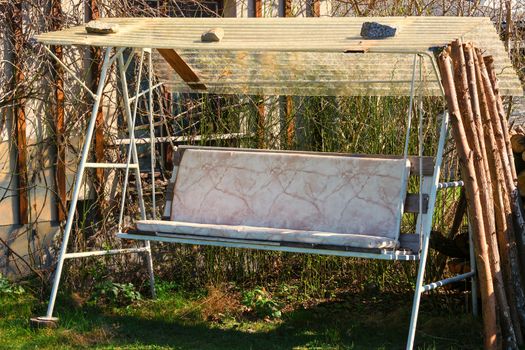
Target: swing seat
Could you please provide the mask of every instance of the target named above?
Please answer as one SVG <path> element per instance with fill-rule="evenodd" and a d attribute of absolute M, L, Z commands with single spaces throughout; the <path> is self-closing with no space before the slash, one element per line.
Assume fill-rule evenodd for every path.
<path fill-rule="evenodd" d="M 173 187 L 168 199 L 165 213 L 169 215 L 169 220 L 141 220 L 136 223 L 137 233 L 148 233 L 163 237 L 186 237 L 194 240 L 233 241 L 245 241 L 286 245 L 300 245 L 349 249 L 394 250 L 400 247 L 400 225 L 407 194 L 407 181 L 411 167 L 410 160 L 400 157 L 358 156 L 324 153 L 282 152 L 224 148 L 188 147 L 179 147 Z"/>
<path fill-rule="evenodd" d="M 155 232 L 157 235 L 169 237 L 174 234 L 195 236 L 195 238 L 209 237 L 239 240 L 244 240 L 264 242 L 280 242 L 286 244 L 302 243 L 311 245 L 322 246 L 332 246 L 351 247 L 369 249 L 394 249 L 398 247 L 398 240 L 385 237 L 366 235 L 317 231 L 311 231 L 252 226 L 234 225 L 203 224 L 186 222 L 172 221 L 161 221 L 145 220 L 136 222 L 138 230 L 144 232 Z"/>

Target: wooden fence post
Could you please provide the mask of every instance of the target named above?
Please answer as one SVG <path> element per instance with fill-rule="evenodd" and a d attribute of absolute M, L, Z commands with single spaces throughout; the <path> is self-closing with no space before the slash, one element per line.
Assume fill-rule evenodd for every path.
<path fill-rule="evenodd" d="M 65 122 L 63 68 L 59 63 L 53 60 L 53 68 L 54 88 L 55 100 L 56 106 L 54 112 L 56 152 L 55 177 L 55 182 L 57 197 L 57 213 L 58 221 L 62 221 L 66 220 L 66 180 L 65 149 Z M 51 9 L 50 14 L 51 26 L 51 30 L 56 31 L 61 29 L 63 20 L 63 15 L 62 11 L 61 0 L 51 0 Z M 63 50 L 62 46 L 55 45 L 50 48 L 59 60 L 63 60 Z"/>
<path fill-rule="evenodd" d="M 15 121 L 15 133 L 17 149 L 17 162 L 16 162 L 18 178 L 18 197 L 19 203 L 18 208 L 19 220 L 20 224 L 29 224 L 29 218 L 28 182 L 27 165 L 27 152 L 26 129 L 25 99 L 21 99 L 16 101 L 14 109 Z M 12 31 L 14 42 L 14 71 L 13 89 L 23 89 L 25 80 L 24 67 L 23 51 L 25 44 L 25 38 L 23 32 L 23 21 L 22 17 L 23 5 L 23 1 L 17 0 L 12 3 L 12 12 L 9 17 L 12 25 Z"/>
<path fill-rule="evenodd" d="M 100 105 L 97 113 L 94 140 L 95 162 L 100 163 L 105 163 L 105 157 L 104 123 L 103 104 L 103 97 L 101 97 Z M 99 82 L 99 78 L 102 66 L 102 49 L 98 47 L 93 47 L 91 50 L 91 79 L 92 91 L 96 91 Z M 96 185 L 98 200 L 102 212 L 105 208 L 104 191 L 104 168 L 97 168 L 95 172 Z M 97 0 L 89 0 L 88 9 L 88 16 L 89 20 L 95 20 L 100 18 L 100 12 Z"/>

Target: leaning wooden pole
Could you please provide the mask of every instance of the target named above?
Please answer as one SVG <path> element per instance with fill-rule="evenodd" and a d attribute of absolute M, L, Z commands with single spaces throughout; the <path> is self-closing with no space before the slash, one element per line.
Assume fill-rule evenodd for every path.
<path fill-rule="evenodd" d="M 522 324 L 525 324 L 525 297 L 521 278 L 520 267 L 513 227 L 513 217 L 511 203 L 511 192 L 514 185 L 508 161 L 508 157 L 502 129 L 498 114 L 495 97 L 492 90 L 492 85 L 482 57 L 481 52 L 477 52 L 476 68 L 480 81 L 480 90 L 482 94 L 481 100 L 484 104 L 482 111 L 484 122 L 487 128 L 491 133 L 491 138 L 492 168 L 498 184 L 496 189 L 501 197 L 500 209 L 497 211 L 504 215 L 505 225 L 498 233 L 499 248 L 505 261 L 505 270 L 509 296 L 513 296 L 516 310 L 520 316 Z"/>
<path fill-rule="evenodd" d="M 490 174 L 492 181 L 492 188 L 494 199 L 493 205 L 497 224 L 497 230 L 492 238 L 492 247 L 495 253 L 499 254 L 502 279 L 494 279 L 496 291 L 501 290 L 505 293 L 507 297 L 505 301 L 498 298 L 498 302 L 502 323 L 502 329 L 505 339 L 506 348 L 517 348 L 516 341 L 512 341 L 507 318 L 509 311 L 512 318 L 513 329 L 518 333 L 518 342 L 522 343 L 519 318 L 515 308 L 509 309 L 509 301 L 515 304 L 516 298 L 516 294 L 512 288 L 507 288 L 512 275 L 510 259 L 509 260 L 508 240 L 507 236 L 512 228 L 508 221 L 508 210 L 510 210 L 504 189 L 504 180 L 501 173 L 501 167 L 500 160 L 497 154 L 497 146 L 495 140 L 494 131 L 490 119 L 490 114 L 487 109 L 486 92 L 483 86 L 483 79 L 478 61 L 477 53 L 472 52 L 474 60 L 474 66 L 476 75 L 478 98 L 480 102 L 480 108 L 482 120 L 484 127 L 485 140 L 487 148 L 486 156 L 489 162 Z"/>
<path fill-rule="evenodd" d="M 484 61 L 490 80 L 497 104 L 499 120 L 501 127 L 505 132 L 503 134 L 506 146 L 507 155 L 509 164 L 510 165 L 509 170 L 511 174 L 513 182 L 515 182 L 517 177 L 516 170 L 514 166 L 514 158 L 511 145 L 509 133 L 508 134 L 509 126 L 506 114 L 501 95 L 500 96 L 499 85 L 494 66 L 494 58 L 491 56 L 485 56 Z"/>
<path fill-rule="evenodd" d="M 467 72 L 470 88 L 472 107 L 478 130 L 478 136 L 480 141 L 483 145 L 482 151 L 484 155 L 486 171 L 492 177 L 491 186 L 496 207 L 495 213 L 496 225 L 499 232 L 506 232 L 508 223 L 502 211 L 497 209 L 502 207 L 503 203 L 502 195 L 497 180 L 494 171 L 494 166 L 489 166 L 488 158 L 491 158 L 491 163 L 494 164 L 493 159 L 493 152 L 487 149 L 494 149 L 493 139 L 490 135 L 486 135 L 492 130 L 489 128 L 490 124 L 485 124 L 482 120 L 482 115 L 480 101 L 481 99 L 485 112 L 486 104 L 484 94 L 478 94 L 478 76 L 475 63 L 477 59 L 475 51 L 471 44 L 464 45 L 465 56 L 467 61 Z M 520 324 L 520 316 L 517 309 L 511 305 L 517 305 L 517 300 L 522 300 L 523 290 L 515 290 L 506 288 L 511 315 L 518 344 L 522 344 L 523 340 Z M 502 256 L 501 264 L 505 279 L 508 281 L 512 273 L 512 269 L 510 263 L 507 252 L 503 251 L 500 255 Z M 487 132 L 484 131 L 483 125 L 485 125 Z M 496 237 L 501 239 L 501 234 Z M 485 138 L 488 142 L 485 146 Z"/>
<path fill-rule="evenodd" d="M 484 203 L 482 210 L 483 222 L 487 239 L 488 249 L 490 259 L 495 292 L 497 301 L 505 344 L 511 348 L 517 348 L 517 342 L 515 330 L 512 320 L 504 284 L 504 279 L 501 268 L 496 229 L 495 215 L 494 204 L 490 175 L 486 170 L 484 158 L 487 156 L 481 152 L 481 138 L 478 138 L 476 124 L 474 120 L 470 97 L 465 58 L 461 41 L 457 40 L 452 43 L 451 49 L 451 56 L 453 61 L 455 84 L 462 122 L 465 127 L 465 136 L 472 152 L 474 167 L 476 174 L 476 178 L 479 185 L 479 194 L 481 202 Z"/>
<path fill-rule="evenodd" d="M 462 176 L 465 182 L 465 189 L 467 197 L 469 216 L 473 233 L 473 240 L 475 247 L 482 302 L 483 323 L 484 333 L 484 349 L 498 349 L 498 332 L 496 310 L 496 302 L 486 236 L 483 222 L 482 205 L 480 199 L 480 195 L 474 167 L 473 153 L 468 144 L 458 104 L 456 90 L 454 84 L 452 64 L 448 52 L 444 51 L 437 57 L 448 106 L 453 134 L 458 154 L 462 172 Z"/>
<path fill-rule="evenodd" d="M 510 137 L 508 132 L 509 128 L 505 111 L 499 89 L 498 81 L 494 67 L 494 60 L 492 56 L 488 56 L 484 58 L 485 64 L 493 90 L 497 108 L 497 118 L 501 124 L 502 134 L 505 143 L 507 147 L 507 154 L 509 166 L 505 174 L 507 178 L 507 183 L 511 197 L 511 203 L 514 220 L 514 237 L 516 241 L 518 250 L 521 260 L 521 271 L 523 275 L 525 267 L 525 217 L 521 203 L 519 199 L 519 193 L 516 184 L 517 178 Z"/>

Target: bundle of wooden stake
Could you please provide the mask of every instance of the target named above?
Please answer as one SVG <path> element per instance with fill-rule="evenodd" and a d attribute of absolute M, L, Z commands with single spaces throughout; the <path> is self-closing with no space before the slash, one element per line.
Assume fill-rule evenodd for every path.
<path fill-rule="evenodd" d="M 521 272 L 525 255 L 523 240 L 525 227 L 516 186 L 516 174 L 505 112 L 491 56 L 483 56 L 482 52 L 470 43 L 463 44 L 458 39 L 437 56 L 448 107 L 452 133 L 461 165 L 461 174 L 464 181 L 468 207 L 469 220 L 472 229 L 482 302 L 485 349 L 515 349 L 523 343 L 523 333 L 525 322 L 525 297 Z"/>

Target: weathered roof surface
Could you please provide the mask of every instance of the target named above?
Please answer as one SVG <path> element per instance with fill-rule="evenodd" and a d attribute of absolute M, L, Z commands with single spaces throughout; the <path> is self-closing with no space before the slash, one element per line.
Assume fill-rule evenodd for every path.
<path fill-rule="evenodd" d="M 431 48 L 443 46 L 458 38 L 464 41 L 471 41 L 494 57 L 503 95 L 522 95 L 523 91 L 514 69 L 490 19 L 481 17 L 384 17 L 378 18 L 335 17 L 331 18 L 107 18 L 102 20 L 119 24 L 119 33 L 107 35 L 87 34 L 83 26 L 43 34 L 37 37 L 39 41 L 46 44 L 174 49 L 197 74 L 207 88 L 207 92 L 262 95 L 409 95 L 412 76 L 413 55 L 398 53 L 415 51 L 430 52 Z M 396 37 L 378 40 L 363 39 L 360 35 L 361 26 L 364 21 L 374 21 L 398 27 Z M 157 70 L 170 87 L 178 91 L 193 91 L 172 70 L 159 55 L 155 60 Z M 424 95 L 440 95 L 440 89 L 428 57 L 423 55 L 424 65 L 423 69 Z M 216 27 L 224 28 L 224 38 L 218 43 L 202 43 L 200 37 L 203 32 Z"/>

